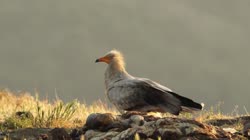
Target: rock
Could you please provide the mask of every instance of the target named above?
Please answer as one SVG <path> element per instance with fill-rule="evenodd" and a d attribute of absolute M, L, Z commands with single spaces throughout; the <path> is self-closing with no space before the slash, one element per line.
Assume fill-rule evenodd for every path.
<path fill-rule="evenodd" d="M 92 113 L 94 114 L 90 114 L 87 119 L 86 124 L 85 124 L 88 129 L 93 129 L 103 131 L 107 131 L 108 126 L 109 127 L 113 125 L 112 124 L 116 121 L 116 117 L 114 116 L 110 113 L 101 114 L 99 113 Z"/>
<path fill-rule="evenodd" d="M 237 123 L 239 121 L 236 119 L 217 119 L 213 120 L 210 120 L 206 122 L 206 123 L 216 126 L 229 125 L 233 125 Z"/>
<path fill-rule="evenodd" d="M 123 125 L 128 127 L 129 129 L 130 125 L 130 119 L 123 119 L 125 120 L 120 120 L 120 123 Z"/>
<path fill-rule="evenodd" d="M 70 137 L 74 140 L 80 140 L 84 133 L 85 133 L 84 129 L 73 129 L 70 134 Z"/>
<path fill-rule="evenodd" d="M 180 138 L 180 140 L 199 140 L 199 139 L 192 137 L 184 137 Z"/>
<path fill-rule="evenodd" d="M 142 129 L 137 131 L 138 135 L 144 135 L 145 138 L 152 138 L 152 137 L 154 133 L 155 129 L 149 128 L 144 128 L 146 129 Z"/>
<path fill-rule="evenodd" d="M 216 126 L 230 125 L 234 125 L 238 123 L 239 122 L 250 122 L 250 116 L 242 116 L 233 118 L 225 119 L 216 119 L 207 121 L 206 123 L 209 124 Z"/>
<path fill-rule="evenodd" d="M 84 129 L 83 134 L 85 135 L 85 139 L 91 139 L 95 140 L 104 139 L 120 140 L 133 139 L 140 137 L 140 139 L 144 140 L 156 139 L 161 138 L 162 140 L 166 139 L 171 140 L 181 139 L 182 140 L 193 140 L 206 139 L 210 140 L 219 139 L 248 139 L 240 135 L 239 133 L 230 130 L 234 129 L 222 129 L 221 127 L 211 125 L 214 123 L 209 122 L 208 124 L 197 121 L 192 119 L 188 119 L 175 117 L 168 117 L 162 118 L 150 116 L 144 114 L 132 113 L 131 112 L 124 115 L 119 116 L 115 116 L 108 114 L 92 114 L 88 117 L 87 122 L 83 129 Z M 227 125 L 229 122 L 224 120 L 219 123 L 224 121 Z M 247 124 L 245 129 L 248 130 Z M 246 120 L 249 118 L 245 117 L 244 119 Z M 214 120 L 215 123 L 219 121 Z"/>
<path fill-rule="evenodd" d="M 116 136 L 119 132 L 116 132 L 113 131 L 105 133 L 103 135 L 99 136 L 96 137 L 91 139 L 92 140 L 107 140 L 112 138 Z"/>
<path fill-rule="evenodd" d="M 38 138 L 40 140 L 48 140 L 49 137 L 48 134 L 40 134 Z"/>
<path fill-rule="evenodd" d="M 156 122 L 154 121 L 148 121 L 150 122 L 145 121 L 144 124 L 145 127 L 152 127 L 150 128 L 155 127 L 156 127 Z"/>
<path fill-rule="evenodd" d="M 144 117 L 139 115 L 132 115 L 130 118 L 131 125 L 132 124 L 134 124 L 140 126 L 144 124 Z"/>
<path fill-rule="evenodd" d="M 6 133 L 0 132 L 0 140 L 4 140 L 7 139 L 8 135 Z"/>
<path fill-rule="evenodd" d="M 155 140 L 151 138 L 150 138 L 146 138 L 146 140 Z"/>
<path fill-rule="evenodd" d="M 109 125 L 110 126 L 106 128 L 110 131 L 115 131 L 120 132 L 127 129 L 131 127 L 129 123 L 129 122 L 128 118 L 127 120 L 123 120 L 114 122 L 113 124 Z"/>
<path fill-rule="evenodd" d="M 127 119 L 134 115 L 138 115 L 145 116 L 146 114 L 147 113 L 133 111 L 128 111 L 130 112 L 127 112 L 121 115 L 121 118 L 126 119 Z"/>
<path fill-rule="evenodd" d="M 177 126 L 181 132 L 185 135 L 190 135 L 188 134 L 192 133 L 198 129 L 199 129 L 199 126 L 195 125 L 196 124 L 184 123 L 178 123 L 177 125 L 179 126 Z"/>
<path fill-rule="evenodd" d="M 71 137 L 70 136 L 64 128 L 55 128 L 49 132 L 49 138 L 47 139 L 52 140 L 71 140 Z"/>
<path fill-rule="evenodd" d="M 102 132 L 91 130 L 89 130 L 85 132 L 87 133 L 84 134 L 84 138 L 88 140 L 88 139 L 92 139 L 90 138 L 96 137 L 101 134 L 105 134 Z"/>
<path fill-rule="evenodd" d="M 244 136 L 250 139 L 250 121 L 244 121 L 243 124 L 243 132 Z"/>
<path fill-rule="evenodd" d="M 232 133 L 233 134 L 237 132 L 238 131 L 233 128 L 222 128 L 225 132 Z"/>
<path fill-rule="evenodd" d="M 155 124 L 157 128 L 158 126 L 158 128 L 163 126 L 166 125 L 171 125 L 171 122 L 170 122 L 165 119 L 159 119 L 157 120 L 156 120 Z"/>
<path fill-rule="evenodd" d="M 250 122 L 250 116 L 239 116 L 241 117 L 237 117 L 237 119 L 242 121 L 245 122 Z"/>
<path fill-rule="evenodd" d="M 43 133 L 45 136 L 49 131 L 51 129 L 37 128 L 26 128 L 24 129 L 19 129 L 12 131 L 11 132 L 7 134 L 9 139 L 14 140 L 18 140 L 22 139 L 33 140 L 42 139 L 42 137 Z"/>
<path fill-rule="evenodd" d="M 123 131 L 116 136 L 117 137 L 112 138 L 112 140 L 128 140 L 126 139 L 130 140 L 128 139 L 134 139 L 134 137 L 136 133 L 137 129 L 135 128 L 128 128 L 127 130 Z"/>

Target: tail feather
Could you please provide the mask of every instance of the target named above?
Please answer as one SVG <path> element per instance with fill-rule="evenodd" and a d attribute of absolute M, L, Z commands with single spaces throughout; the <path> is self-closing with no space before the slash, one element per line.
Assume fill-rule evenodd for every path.
<path fill-rule="evenodd" d="M 192 100 L 185 97 L 179 95 L 173 92 L 168 92 L 177 98 L 181 101 L 181 106 L 183 106 L 182 108 L 184 112 L 185 110 L 189 112 L 192 111 L 190 110 L 195 111 L 202 110 L 204 106 L 204 103 L 197 103 Z"/>

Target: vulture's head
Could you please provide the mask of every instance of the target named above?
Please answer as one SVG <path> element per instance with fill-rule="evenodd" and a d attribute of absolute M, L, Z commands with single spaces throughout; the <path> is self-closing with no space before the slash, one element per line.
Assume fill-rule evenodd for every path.
<path fill-rule="evenodd" d="M 116 69 L 119 70 L 124 71 L 125 69 L 125 65 L 124 58 L 121 52 L 116 50 L 112 50 L 109 52 L 104 56 L 97 59 L 96 60 L 95 62 L 97 63 L 98 62 L 104 62 Z"/>
<path fill-rule="evenodd" d="M 104 56 L 97 59 L 96 60 L 95 62 L 97 63 L 98 62 L 104 62 L 108 64 L 115 63 L 121 63 L 119 64 L 123 63 L 122 65 L 124 65 L 124 59 L 122 53 L 120 51 L 114 50 L 112 50 L 109 52 Z"/>

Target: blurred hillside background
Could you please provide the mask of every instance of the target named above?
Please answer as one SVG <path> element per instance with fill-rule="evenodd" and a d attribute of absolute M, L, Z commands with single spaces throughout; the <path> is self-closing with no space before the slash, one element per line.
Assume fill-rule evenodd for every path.
<path fill-rule="evenodd" d="M 166 0 L 162 1 L 140 0 L 77 0 L 73 1 L 61 0 L 45 0 L 41 1 L 27 0 L 2 0 L 0 4 L 0 88 L 8 88 L 14 91 L 29 91 L 34 94 L 37 90 L 42 98 L 48 97 L 52 99 L 57 95 L 66 102 L 76 98 L 87 103 L 100 99 L 104 100 L 104 73 L 106 64 L 94 64 L 95 59 L 103 55 L 110 50 L 115 48 L 124 52 L 127 62 L 127 69 L 132 75 L 149 78 L 169 87 L 178 93 L 204 103 L 209 107 L 223 100 L 222 110 L 226 113 L 230 113 L 237 104 L 240 111 L 244 112 L 244 105 L 250 112 L 250 62 L 250 1 L 244 0 L 197 1 L 193 0 L 185 1 Z"/>

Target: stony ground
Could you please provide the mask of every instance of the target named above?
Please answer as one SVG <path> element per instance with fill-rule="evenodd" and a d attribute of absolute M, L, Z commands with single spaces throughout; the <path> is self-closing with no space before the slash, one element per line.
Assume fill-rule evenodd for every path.
<path fill-rule="evenodd" d="M 54 102 L 47 99 L 42 100 L 38 98 L 38 95 L 32 97 L 29 93 L 23 92 L 14 93 L 8 90 L 0 90 L 0 139 L 11 140 L 34 140 L 38 139 L 43 140 L 75 140 L 92 139 L 96 140 L 101 139 L 137 139 L 158 139 L 165 140 L 166 138 L 169 140 L 184 139 L 248 139 L 250 134 L 250 117 L 246 108 L 246 116 L 239 115 L 235 109 L 231 114 L 223 114 L 220 110 L 220 105 L 209 108 L 202 111 L 191 114 L 181 114 L 177 117 L 167 113 L 155 115 L 154 116 L 132 112 L 121 115 L 115 109 L 108 107 L 106 103 L 101 101 L 88 105 L 76 100 L 66 103 L 57 98 Z"/>
<path fill-rule="evenodd" d="M 200 122 L 193 119 L 189 119 L 174 117 L 157 117 L 133 112 L 122 115 L 113 115 L 109 113 L 94 113 L 88 116 L 86 123 L 83 127 L 79 128 L 72 129 L 56 128 L 52 129 L 40 128 L 32 128 L 20 129 L 3 133 L 1 133 L 0 139 L 4 139 L 19 140 L 21 139 L 32 140 L 38 139 L 43 140 L 79 140 L 83 139 L 100 140 L 106 139 L 119 140 L 131 140 L 137 139 L 145 140 L 157 139 L 166 140 L 164 139 L 173 140 L 194 140 L 207 139 L 213 140 L 217 139 L 230 140 L 230 139 L 235 140 L 246 140 L 250 138 L 250 116 L 244 116 L 231 119 L 222 119 L 210 120 L 206 122 Z M 238 130 L 232 127 L 239 123 L 243 126 L 242 130 Z"/>

